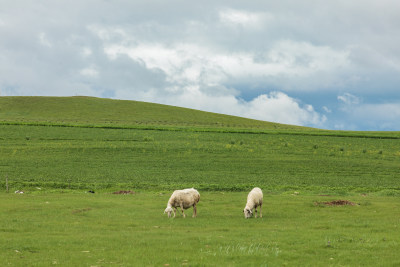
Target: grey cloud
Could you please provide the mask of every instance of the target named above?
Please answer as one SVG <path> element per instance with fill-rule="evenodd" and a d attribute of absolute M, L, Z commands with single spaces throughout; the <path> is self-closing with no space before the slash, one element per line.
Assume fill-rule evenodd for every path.
<path fill-rule="evenodd" d="M 298 98 L 314 92 L 326 91 L 330 94 L 344 96 L 344 92 L 366 98 L 399 98 L 398 89 L 400 82 L 400 20 L 398 13 L 400 2 L 387 0 L 380 1 L 366 0 L 325 2 L 307 1 L 217 1 L 194 2 L 180 1 L 130 1 L 126 0 L 110 1 L 10 1 L 0 0 L 0 93 L 20 95 L 67 95 L 84 94 L 163 102 L 181 99 L 181 103 L 198 93 L 209 103 L 224 96 L 225 104 L 232 109 L 222 109 L 227 113 L 233 113 L 234 103 L 241 103 L 246 95 L 254 95 L 247 99 L 248 103 L 260 96 L 275 91 L 282 91 L 290 98 L 293 93 Z M 137 54 L 133 57 L 123 53 L 112 59 L 105 49 L 114 45 L 130 48 L 140 45 L 161 47 L 167 52 L 180 50 L 179 57 L 188 56 L 184 64 L 173 63 L 167 66 L 152 58 Z M 337 104 L 337 99 L 332 98 L 330 106 L 325 100 L 314 99 L 312 103 L 315 110 L 329 108 L 328 126 L 330 119 L 339 125 L 343 111 Z M 311 125 L 321 125 L 322 119 L 314 120 L 307 116 L 300 124 Z M 199 53 L 190 53 L 191 47 L 199 48 Z M 232 61 L 225 64 L 221 63 L 224 58 Z M 305 104 L 301 109 L 306 110 Z"/>

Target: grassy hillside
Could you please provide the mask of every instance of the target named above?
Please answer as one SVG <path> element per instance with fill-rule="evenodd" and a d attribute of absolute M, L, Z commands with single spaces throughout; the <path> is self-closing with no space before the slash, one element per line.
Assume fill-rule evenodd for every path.
<path fill-rule="evenodd" d="M 133 101 L 122 101 L 81 97 L 64 98 L 32 97 L 0 97 L 0 104 L 0 159 L 0 173 L 9 177 L 9 184 L 16 188 L 39 186 L 54 188 L 87 188 L 130 187 L 148 189 L 170 189 L 186 186 L 195 186 L 202 189 L 221 190 L 245 190 L 255 184 L 274 191 L 288 188 L 300 188 L 321 191 L 334 190 L 338 191 L 359 190 L 370 191 L 399 189 L 398 172 L 400 157 L 400 145 L 398 133 L 329 132 L 314 129 L 283 125 L 193 110 Z M 79 127 L 51 127 L 55 125 L 79 125 Z M 6 183 L 3 177 L 0 184 Z M 159 129 L 174 129 L 165 131 Z"/>
<path fill-rule="evenodd" d="M 48 266 L 52 265 L 81 266 L 286 266 L 395 266 L 399 265 L 398 251 L 400 247 L 398 231 L 400 218 L 394 211 L 399 210 L 400 182 L 399 178 L 400 154 L 399 132 L 351 132 L 329 131 L 277 124 L 148 103 L 89 98 L 0 97 L 0 246 L 0 266 Z M 197 218 L 191 218 L 192 210 L 185 212 L 188 216 L 168 219 L 163 211 L 171 193 L 175 189 L 194 186 L 201 192 Z M 255 186 L 261 187 L 264 193 L 263 218 L 244 219 L 242 213 L 248 191 Z M 356 204 L 348 206 L 328 206 L 323 203 L 343 199 Z M 132 190 L 137 193 L 130 195 L 111 194 L 120 190 Z M 14 194 L 14 190 L 23 190 L 25 194 Z M 6 193 L 7 178 L 10 193 Z M 94 190 L 95 194 L 87 194 L 87 190 Z"/>
<path fill-rule="evenodd" d="M 260 129 L 302 129 L 300 127 L 247 119 L 243 118 L 177 107 L 143 102 L 105 99 L 89 97 L 0 97 L 0 121 L 6 122 L 39 123 L 74 125 L 129 127 L 150 125 L 155 126 L 190 127 L 207 127 L 218 128 L 227 127 L 231 128 Z"/>
<path fill-rule="evenodd" d="M 280 134 L 315 135 L 353 137 L 382 138 L 400 139 L 400 132 L 364 132 L 324 130 L 269 122 L 190 109 L 158 104 L 135 101 L 117 100 L 88 97 L 0 97 L 0 124 L 9 125 L 72 126 L 94 128 L 144 129 L 199 131 L 224 132 L 255 133 Z"/>

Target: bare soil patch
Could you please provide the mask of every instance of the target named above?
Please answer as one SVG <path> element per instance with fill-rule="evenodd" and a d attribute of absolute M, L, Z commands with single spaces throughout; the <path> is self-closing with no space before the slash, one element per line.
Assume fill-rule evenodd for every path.
<path fill-rule="evenodd" d="M 84 208 L 82 209 L 77 209 L 72 211 L 73 214 L 81 213 L 90 211 L 91 210 L 93 209 L 91 208 Z"/>
<path fill-rule="evenodd" d="M 321 202 L 315 202 L 315 205 L 319 205 L 336 206 L 340 206 L 349 205 L 353 206 L 357 204 L 356 203 L 346 200 L 333 200 L 335 201 Z"/>

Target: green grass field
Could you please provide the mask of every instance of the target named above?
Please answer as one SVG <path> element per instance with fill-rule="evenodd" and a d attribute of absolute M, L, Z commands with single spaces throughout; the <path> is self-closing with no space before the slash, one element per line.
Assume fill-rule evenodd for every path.
<path fill-rule="evenodd" d="M 7 174 L 10 186 L 14 189 L 24 189 L 30 187 L 91 189 L 101 189 L 113 187 L 126 187 L 155 190 L 194 186 L 206 190 L 247 190 L 256 184 L 268 190 L 305 189 L 320 192 L 336 190 L 345 192 L 350 191 L 365 192 L 383 190 L 398 194 L 399 184 L 400 142 L 396 139 L 387 139 L 277 134 L 252 134 L 208 132 L 167 131 L 132 129 L 114 129 L 9 125 L 0 125 L 2 147 L 0 153 L 1 160 L 0 171 L 3 177 L 0 184 L 4 185 Z"/>
<path fill-rule="evenodd" d="M 277 124 L 148 103 L 80 97 L 66 98 L 28 97 L 0 97 L 0 244 L 0 266 L 279 266 L 395 266 L 400 264 L 399 249 L 400 197 L 400 132 L 353 132 L 331 131 Z M 195 187 L 200 191 L 199 218 L 169 218 L 162 214 L 172 190 L 186 187 Z M 248 191 L 256 185 L 264 190 L 264 218 L 244 220 L 242 212 Z M 352 201 L 360 205 L 328 207 L 320 203 L 339 199 Z M 124 196 L 111 194 L 119 190 L 133 190 L 137 194 Z M 25 194 L 14 194 L 14 190 L 23 190 Z M 84 193 L 93 189 L 95 194 Z M 6 178 L 9 190 L 6 194 Z"/>
<path fill-rule="evenodd" d="M 400 248 L 399 221 L 400 200 L 396 197 L 354 196 L 348 199 L 361 205 L 351 206 L 325 207 L 314 203 L 338 199 L 334 196 L 285 195 L 265 194 L 264 199 L 263 218 L 245 220 L 242 213 L 246 192 L 205 192 L 201 194 L 197 218 L 191 218 L 192 210 L 187 211 L 187 218 L 178 217 L 169 219 L 162 213 L 170 193 L 140 192 L 132 195 L 68 193 L 0 194 L 0 262 L 2 266 L 166 266 L 269 266 L 396 266 L 400 264 L 398 252 Z"/>

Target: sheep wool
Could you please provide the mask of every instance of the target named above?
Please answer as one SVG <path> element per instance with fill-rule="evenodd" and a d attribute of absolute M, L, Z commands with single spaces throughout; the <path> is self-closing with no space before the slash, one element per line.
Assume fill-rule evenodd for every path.
<path fill-rule="evenodd" d="M 193 188 L 189 188 L 191 189 L 176 190 L 174 191 L 169 200 L 167 204 L 167 207 L 164 212 L 168 214 L 168 217 L 171 217 L 172 212 L 173 213 L 175 218 L 177 206 L 178 207 L 180 207 L 183 217 L 187 217 L 184 213 L 184 209 L 187 209 L 193 206 L 193 217 L 197 217 L 197 208 L 196 206 L 200 199 L 200 195 L 198 191 Z"/>
<path fill-rule="evenodd" d="M 252 189 L 248 195 L 246 205 L 243 211 L 244 213 L 245 218 L 249 218 L 252 217 L 253 213 L 253 208 L 255 211 L 255 218 L 257 218 L 257 207 L 259 207 L 260 213 L 260 219 L 262 216 L 262 212 L 261 210 L 263 202 L 263 194 L 261 189 L 257 187 L 256 187 Z"/>

